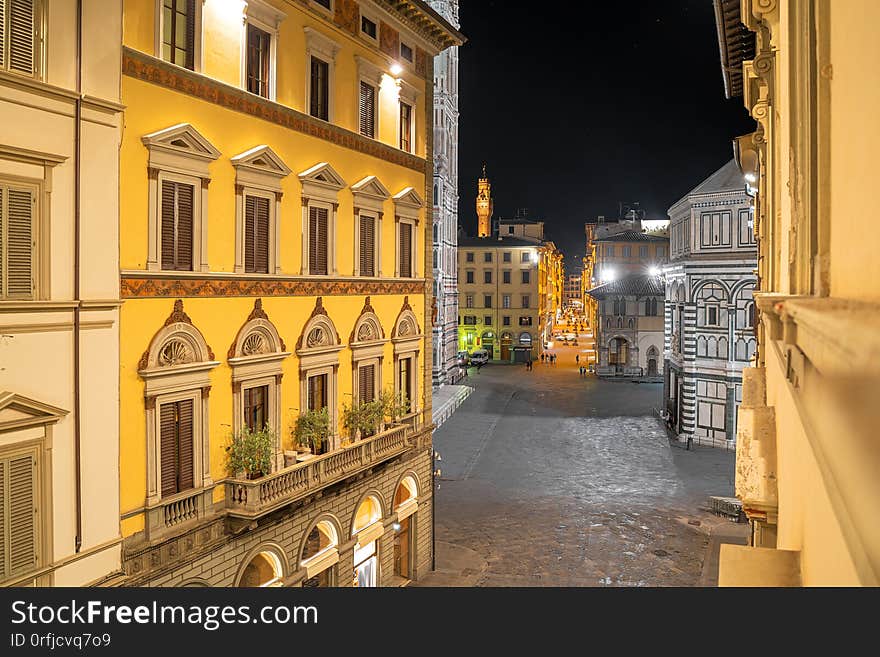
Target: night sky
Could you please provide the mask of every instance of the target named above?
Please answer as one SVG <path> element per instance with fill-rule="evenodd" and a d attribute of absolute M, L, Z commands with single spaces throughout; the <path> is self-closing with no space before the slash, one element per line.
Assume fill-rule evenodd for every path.
<path fill-rule="evenodd" d="M 568 1 L 559 3 L 492 0 L 461 0 L 460 9 L 461 30 L 469 40 L 460 50 L 460 121 L 459 222 L 469 236 L 476 232 L 475 187 L 484 161 L 493 186 L 495 217 L 512 217 L 518 207 L 529 207 L 529 218 L 544 220 L 546 233 L 565 254 L 567 272 L 579 268 L 584 249 L 583 223 L 595 216 L 617 217 L 619 201 L 639 201 L 648 218 L 666 218 L 666 209 L 732 157 L 731 138 L 755 130 L 740 98 L 725 100 L 712 0 Z"/>

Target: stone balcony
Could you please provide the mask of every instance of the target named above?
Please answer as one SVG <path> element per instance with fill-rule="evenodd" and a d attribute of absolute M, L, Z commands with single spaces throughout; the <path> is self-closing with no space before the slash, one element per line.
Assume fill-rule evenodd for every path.
<path fill-rule="evenodd" d="M 409 438 L 414 429 L 409 423 L 393 426 L 378 434 L 334 451 L 288 467 L 255 480 L 235 479 L 230 478 L 225 481 L 225 508 L 228 516 L 250 520 L 258 518 L 360 472 L 376 466 L 401 454 L 410 448 Z"/>

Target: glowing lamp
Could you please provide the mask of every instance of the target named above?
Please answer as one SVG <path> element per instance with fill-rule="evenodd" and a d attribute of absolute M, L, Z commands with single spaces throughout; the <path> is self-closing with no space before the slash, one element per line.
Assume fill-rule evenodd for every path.
<path fill-rule="evenodd" d="M 649 274 L 652 276 L 659 276 L 661 272 L 660 268 L 656 266 L 651 266 L 649 269 Z"/>
<path fill-rule="evenodd" d="M 390 68 L 390 73 L 391 71 L 392 75 L 397 76 L 401 74 L 403 70 L 402 66 L 398 63 L 394 63 L 393 62 Z"/>

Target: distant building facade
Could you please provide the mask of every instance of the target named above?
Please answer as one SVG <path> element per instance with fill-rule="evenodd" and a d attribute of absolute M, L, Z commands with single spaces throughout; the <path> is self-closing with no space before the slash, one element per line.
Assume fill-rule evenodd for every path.
<path fill-rule="evenodd" d="M 581 308 L 583 304 L 581 289 L 581 282 L 582 278 L 580 273 L 569 275 L 565 277 L 563 298 L 563 305 L 566 307 L 577 308 Z"/>
<path fill-rule="evenodd" d="M 458 195 L 458 126 L 459 116 L 458 93 L 459 54 L 457 46 L 452 46 L 434 58 L 434 170 L 433 193 L 433 263 L 435 308 L 433 326 L 432 382 L 436 386 L 457 381 L 459 369 L 456 365 L 458 298 L 457 277 Z M 458 0 L 432 0 L 428 4 L 454 27 L 459 28 Z"/>
<path fill-rule="evenodd" d="M 654 377 L 662 375 L 663 321 L 664 290 L 660 278 L 649 274 L 630 274 L 592 289 L 588 293 L 595 303 L 596 313 L 593 319 L 593 329 L 598 353 L 597 374 L 601 376 Z"/>
<path fill-rule="evenodd" d="M 665 267 L 666 289 L 666 317 L 664 398 L 672 429 L 682 438 L 717 446 L 733 446 L 736 433 L 736 410 L 742 398 L 742 372 L 755 352 L 755 308 L 752 296 L 756 281 L 757 247 L 752 228 L 750 199 L 746 193 L 745 181 L 735 162 L 731 160 L 670 208 L 670 263 Z"/>

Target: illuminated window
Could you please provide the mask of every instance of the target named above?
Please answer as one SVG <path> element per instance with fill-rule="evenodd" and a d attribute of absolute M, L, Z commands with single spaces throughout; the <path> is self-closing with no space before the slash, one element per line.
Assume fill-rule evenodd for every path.
<path fill-rule="evenodd" d="M 399 139 L 399 146 L 401 150 L 408 152 L 412 152 L 412 143 L 413 121 L 412 123 L 413 110 L 412 106 L 406 103 L 401 101 L 400 106 L 399 128 L 400 132 Z"/>
<path fill-rule="evenodd" d="M 201 3 L 194 0 L 163 0 L 163 4 L 160 21 L 161 47 L 161 59 L 191 70 L 196 70 L 197 34 L 197 11 L 200 7 Z"/>
<path fill-rule="evenodd" d="M 280 557 L 272 551 L 264 551 L 254 556 L 245 568 L 239 580 L 238 587 L 283 587 L 283 567 Z"/>

